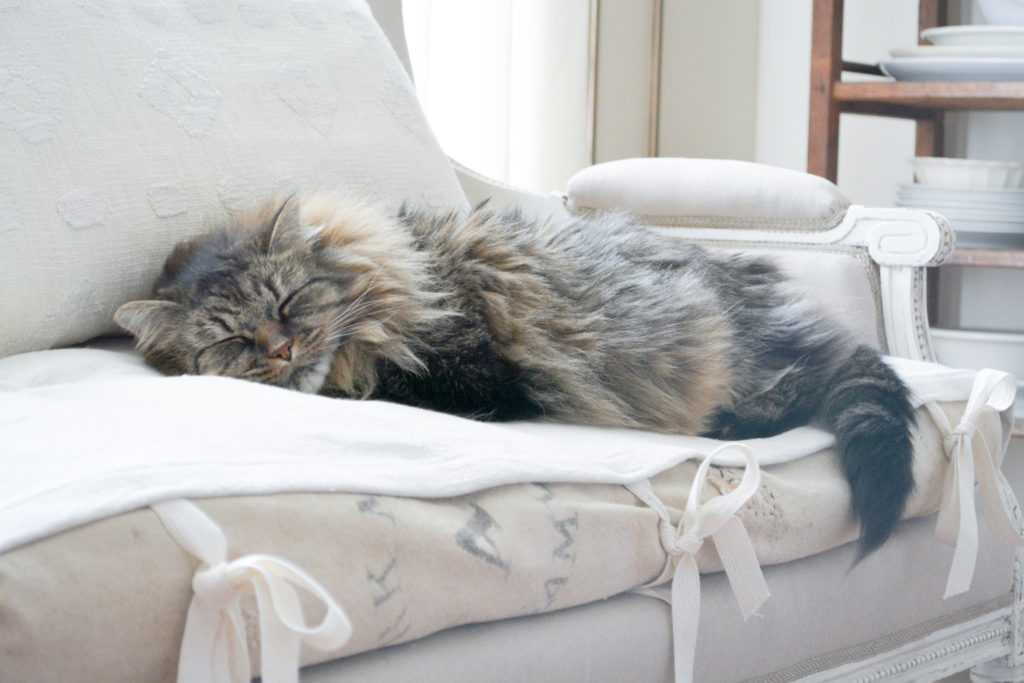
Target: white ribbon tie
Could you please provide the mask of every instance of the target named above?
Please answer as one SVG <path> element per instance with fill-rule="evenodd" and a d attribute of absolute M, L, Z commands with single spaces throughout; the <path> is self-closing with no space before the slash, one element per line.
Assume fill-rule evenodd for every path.
<path fill-rule="evenodd" d="M 192 583 L 194 595 L 188 611 L 178 670 L 178 683 L 197 683 L 248 682 L 251 678 L 245 624 L 241 609 L 241 596 L 248 591 L 255 593 L 260 627 L 261 677 L 267 683 L 298 683 L 300 642 L 325 651 L 339 648 L 351 637 L 352 627 L 347 615 L 320 584 L 293 563 L 270 555 L 254 554 L 227 561 L 227 539 L 221 529 L 194 504 L 180 499 L 157 504 L 152 507 L 176 542 L 205 564 L 195 573 Z M 307 626 L 296 588 L 313 596 L 326 612 L 319 623 Z"/>
<path fill-rule="evenodd" d="M 935 534 L 937 540 L 955 549 L 944 597 L 948 598 L 969 590 L 975 568 L 979 544 L 979 536 L 973 486 L 978 483 L 979 499 L 993 537 L 1004 543 L 1024 548 L 1024 538 L 1013 522 L 1009 509 L 1017 507 L 1013 494 L 995 463 L 994 453 L 1005 451 L 1006 441 L 995 449 L 982 438 L 980 450 L 975 448 L 977 419 L 986 407 L 1001 412 L 1013 405 L 1016 391 L 1014 379 L 1008 373 L 984 368 L 977 375 L 960 423 L 953 429 L 944 413 L 933 403 L 925 404 L 931 416 L 943 435 L 945 451 L 950 461 Z"/>
<path fill-rule="evenodd" d="M 752 615 L 770 595 L 748 533 L 735 513 L 755 494 L 760 482 L 760 470 L 755 456 L 746 445 L 730 442 L 718 448 L 703 460 L 696 473 L 679 525 L 673 526 L 667 508 L 655 494 L 648 479 L 627 485 L 630 491 L 657 512 L 659 519 L 659 537 L 668 557 L 662 575 L 643 588 L 650 588 L 672 579 L 671 596 L 675 678 L 677 682 L 692 681 L 700 611 L 700 576 L 696 556 L 708 536 L 712 538 L 745 620 Z M 736 489 L 701 504 L 700 499 L 711 462 L 718 454 L 729 449 L 739 450 L 746 458 L 747 464 L 740 482 Z"/>

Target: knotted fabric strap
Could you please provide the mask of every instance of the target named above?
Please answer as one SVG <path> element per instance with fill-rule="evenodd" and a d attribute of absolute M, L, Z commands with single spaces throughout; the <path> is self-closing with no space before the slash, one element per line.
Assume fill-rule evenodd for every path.
<path fill-rule="evenodd" d="M 980 503 L 993 536 L 1003 543 L 1024 547 L 1024 539 L 1013 521 L 1010 510 L 1018 506 L 1012 492 L 995 463 L 994 454 L 1003 452 L 1007 444 L 1005 440 L 994 448 L 975 429 L 976 420 L 986 407 L 1002 412 L 1013 405 L 1016 389 L 1013 377 L 1004 372 L 984 368 L 977 374 L 961 422 L 954 429 L 946 416 L 933 402 L 925 405 L 943 436 L 945 451 L 950 460 L 935 535 L 937 540 L 955 549 L 944 598 L 968 591 L 975 568 L 979 542 L 977 516 L 974 501 L 974 485 L 977 481 Z M 976 442 L 983 448 L 975 448 Z"/>
<path fill-rule="evenodd" d="M 657 512 L 660 518 L 659 529 L 660 540 L 668 556 L 662 575 L 643 588 L 650 588 L 672 578 L 671 596 L 675 678 L 677 682 L 692 681 L 700 611 L 700 577 L 696 556 L 707 536 L 712 538 L 745 620 L 770 596 L 748 533 L 735 513 L 755 494 L 760 482 L 759 466 L 752 452 L 745 445 L 730 443 L 719 447 L 702 461 L 694 478 L 680 523 L 674 528 L 667 508 L 654 493 L 648 479 L 627 485 L 628 489 Z M 716 455 L 728 449 L 740 450 L 748 463 L 739 484 L 734 490 L 701 504 L 700 499 L 711 462 Z"/>
<path fill-rule="evenodd" d="M 291 562 L 269 555 L 255 554 L 227 561 L 227 539 L 221 529 L 194 504 L 182 499 L 152 505 L 174 541 L 203 562 L 192 581 L 194 595 L 188 611 L 178 670 L 178 683 L 220 683 L 226 681 L 248 682 L 251 678 L 245 627 L 240 602 L 243 593 L 250 590 L 255 593 L 260 624 L 261 676 L 268 683 L 296 683 L 298 679 L 300 641 L 321 650 L 339 649 L 350 637 L 352 630 L 348 617 L 319 583 Z M 296 588 L 301 588 L 314 597 L 326 611 L 319 624 L 306 625 Z"/>

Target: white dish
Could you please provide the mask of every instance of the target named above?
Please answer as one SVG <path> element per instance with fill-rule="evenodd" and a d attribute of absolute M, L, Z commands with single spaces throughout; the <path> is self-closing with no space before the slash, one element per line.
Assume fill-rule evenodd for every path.
<path fill-rule="evenodd" d="M 900 198 L 918 203 L 933 202 L 965 209 L 977 208 L 1002 212 L 1016 212 L 1024 211 L 1024 202 L 1008 200 L 1001 201 L 983 197 L 974 198 L 940 194 L 928 195 L 922 195 L 902 190 L 897 193 Z"/>
<path fill-rule="evenodd" d="M 1024 211 L 1003 211 L 968 208 L 936 202 L 917 202 L 900 199 L 899 205 L 906 208 L 919 208 L 934 211 L 942 214 L 952 221 L 958 220 L 983 221 L 997 223 L 1010 223 L 1024 226 Z"/>
<path fill-rule="evenodd" d="M 1024 44 L 1019 45 L 921 45 L 890 49 L 890 56 L 894 58 L 921 58 L 938 57 L 967 58 L 973 57 L 1002 58 L 1024 58 Z"/>
<path fill-rule="evenodd" d="M 960 213 L 976 215 L 981 214 L 989 215 L 993 217 L 1010 218 L 1017 220 L 1024 220 L 1024 205 L 1000 205 L 978 202 L 961 202 L 930 198 L 921 198 L 897 194 L 897 199 L 905 206 L 917 208 L 952 210 Z"/>
<path fill-rule="evenodd" d="M 1024 199 L 991 197 L 982 195 L 972 196 L 968 194 L 954 194 L 947 192 L 924 193 L 908 189 L 900 189 L 897 194 L 904 198 L 916 201 L 936 201 L 952 203 L 961 206 L 991 208 L 1003 210 L 1017 210 L 1024 207 Z"/>
<path fill-rule="evenodd" d="M 966 205 L 936 200 L 920 200 L 897 196 L 897 204 L 901 207 L 926 209 L 942 213 L 948 217 L 965 218 L 971 220 L 990 220 L 996 222 L 1024 223 L 1024 209 L 993 209 L 979 205 Z"/>
<path fill-rule="evenodd" d="M 947 209 L 932 209 L 948 219 L 956 231 L 969 232 L 983 232 L 997 234 L 1017 235 L 1024 236 L 1024 219 L 1019 218 L 1015 219 L 1003 218 L 968 213 L 954 212 Z"/>
<path fill-rule="evenodd" d="M 899 191 L 907 196 L 920 198 L 951 199 L 959 201 L 1005 203 L 1013 204 L 1024 203 L 1024 189 L 1010 188 L 970 188 L 923 185 L 915 183 L 899 185 Z"/>
<path fill-rule="evenodd" d="M 898 80 L 909 81 L 964 81 L 977 80 L 988 81 L 1011 80 L 1024 80 L 1024 59 L 1000 58 L 956 58 L 946 57 L 924 58 L 907 57 L 883 60 L 878 65 L 885 74 Z"/>
<path fill-rule="evenodd" d="M 941 215 L 948 220 L 955 231 L 960 235 L 971 233 L 978 233 L 990 236 L 999 235 L 1001 244 L 997 246 L 1006 248 L 1021 248 L 1024 244 L 1024 221 L 1008 221 L 985 219 L 977 219 L 968 214 L 964 215 L 941 209 L 929 209 L 929 207 L 910 206 L 897 202 L 897 206 L 931 210 Z M 958 245 L 966 246 L 962 239 L 958 239 Z M 981 246 L 976 243 L 970 246 Z M 991 244 L 985 246 L 996 246 Z"/>
<path fill-rule="evenodd" d="M 1024 179 L 1024 164 L 1011 162 L 941 157 L 912 157 L 910 161 L 917 182 L 924 185 L 966 188 L 1011 188 L 1020 189 Z"/>
<path fill-rule="evenodd" d="M 968 205 L 945 202 L 938 200 L 921 200 L 897 195 L 897 201 L 900 206 L 911 208 L 917 208 L 948 213 L 962 218 L 966 217 L 972 220 L 990 220 L 1017 222 L 1024 221 L 1024 208 L 1018 207 L 1006 209 L 988 207 L 981 205 Z"/>
<path fill-rule="evenodd" d="M 987 235 L 998 235 L 1005 236 L 1008 241 L 1003 245 L 1008 247 L 1012 241 L 1013 248 L 1019 248 L 1024 240 L 1024 222 L 1003 222 L 984 220 L 974 220 L 952 216 L 946 212 L 938 211 L 938 213 L 947 219 L 955 231 L 960 235 L 971 233 L 981 233 Z M 960 245 L 964 246 L 961 240 Z"/>
<path fill-rule="evenodd" d="M 974 46 L 985 45 L 1024 45 L 1024 26 L 1000 25 L 957 25 L 930 28 L 921 31 L 921 38 L 927 40 L 935 45 L 970 45 Z"/>
<path fill-rule="evenodd" d="M 1024 213 L 1024 202 L 1016 201 L 1001 201 L 983 197 L 974 198 L 940 194 L 926 195 L 900 190 L 896 195 L 901 199 L 921 205 L 927 203 L 963 209 L 977 209 L 999 213 Z"/>

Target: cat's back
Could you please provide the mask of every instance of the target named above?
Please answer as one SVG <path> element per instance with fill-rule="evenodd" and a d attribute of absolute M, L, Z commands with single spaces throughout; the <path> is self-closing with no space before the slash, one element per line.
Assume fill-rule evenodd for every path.
<path fill-rule="evenodd" d="M 702 248 L 675 240 L 637 224 L 630 215 L 621 213 L 559 218 L 533 218 L 515 209 L 493 210 L 481 206 L 467 213 L 456 212 L 431 214 L 404 211 L 401 218 L 421 249 L 432 254 L 443 277 L 454 277 L 469 281 L 479 280 L 479 285 L 493 288 L 506 278 L 529 280 L 538 279 L 568 295 L 581 287 L 594 295 L 601 295 L 600 283 L 608 285 L 610 297 L 622 294 L 617 288 L 636 289 L 636 276 L 667 269 L 700 268 L 707 256 Z"/>

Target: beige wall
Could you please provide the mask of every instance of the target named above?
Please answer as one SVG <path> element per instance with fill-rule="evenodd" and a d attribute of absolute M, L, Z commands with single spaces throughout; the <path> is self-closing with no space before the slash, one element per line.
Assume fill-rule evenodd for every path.
<path fill-rule="evenodd" d="M 753 159 L 755 155 L 755 132 L 757 89 L 757 48 L 759 3 L 755 0 L 663 0 L 662 55 L 660 77 L 657 151 L 660 156 L 678 156 Z M 595 147 L 597 161 L 649 154 L 652 18 L 657 0 L 601 0 Z"/>
<path fill-rule="evenodd" d="M 596 162 L 648 155 L 652 62 L 653 14 L 654 3 L 650 0 L 599 0 L 599 23 L 594 153 Z"/>
<path fill-rule="evenodd" d="M 660 155 L 752 160 L 798 170 L 806 170 L 811 19 L 812 0 L 664 0 L 658 151 Z M 651 9 L 655 0 L 601 0 L 601 47 L 598 67 L 596 161 L 647 154 Z M 898 184 L 912 181 L 907 159 L 913 155 L 913 124 L 908 121 L 845 114 L 841 123 L 839 186 L 856 204 L 892 205 Z M 874 62 L 886 57 L 890 48 L 916 44 L 917 0 L 859 0 L 847 3 L 844 42 L 846 59 Z"/>
<path fill-rule="evenodd" d="M 659 155 L 742 159 L 750 160 L 754 158 L 757 91 L 757 59 L 759 3 L 755 0 L 664 0 L 664 10 Z"/>
<path fill-rule="evenodd" d="M 660 155 L 751 160 L 797 170 L 806 168 L 812 0 L 600 0 L 594 140 L 588 139 L 586 79 L 590 0 L 554 3 L 550 0 L 446 0 L 450 16 L 438 10 L 437 24 L 468 23 L 475 28 L 461 33 L 477 43 L 458 53 L 446 70 L 457 74 L 447 90 L 434 82 L 419 82 L 445 102 L 464 94 L 484 111 L 472 111 L 449 126 L 461 140 L 474 128 L 499 120 L 517 123 L 508 129 L 534 125 L 519 137 L 542 148 L 541 169 L 524 169 L 541 178 L 531 185 L 517 179 L 513 160 L 496 154 L 497 169 L 469 163 L 478 170 L 542 192 L 561 189 L 570 175 L 590 162 L 649 155 L 651 147 L 652 28 L 655 7 L 662 7 L 662 43 L 656 153 Z M 892 205 L 898 185 L 912 180 L 908 159 L 913 155 L 913 125 L 910 121 L 844 114 L 841 125 L 839 187 L 855 204 Z M 532 7 L 563 22 L 548 23 L 562 38 L 556 46 L 571 42 L 572 62 L 527 49 L 516 61 L 524 91 L 542 90 L 562 102 L 555 110 L 536 112 L 532 98 L 513 111 L 508 96 L 496 91 L 495 69 L 482 57 L 489 53 L 508 63 L 510 50 L 496 41 L 514 6 L 520 15 Z M 873 62 L 886 58 L 891 48 L 917 44 L 917 0 L 857 0 L 846 3 L 844 49 L 846 59 Z M 989 114 L 954 117 L 948 149 L 953 155 L 1024 160 L 1024 136 L 1014 135 L 1024 114 Z M 472 12 L 483 13 L 487 6 L 498 26 L 466 19 Z M 407 3 L 407 13 L 422 13 L 429 2 L 414 0 Z M 954 13 L 965 12 L 970 0 L 952 3 Z M 470 158 L 449 145 L 448 151 L 464 162 Z M 493 144 L 497 138 L 486 130 L 479 138 Z M 445 124 L 434 125 L 439 136 L 445 138 Z M 470 152 L 486 144 L 469 141 Z"/>

